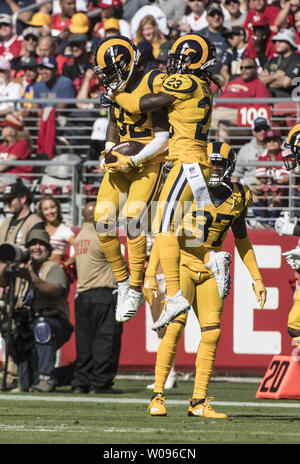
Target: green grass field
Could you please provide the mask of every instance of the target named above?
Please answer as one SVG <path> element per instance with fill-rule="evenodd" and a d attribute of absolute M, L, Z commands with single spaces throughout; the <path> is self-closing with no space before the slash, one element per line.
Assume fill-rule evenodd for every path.
<path fill-rule="evenodd" d="M 267 400 L 254 398 L 259 383 L 234 383 L 226 381 L 211 381 L 208 395 L 215 396 L 213 406 L 218 411 L 226 412 L 229 417 L 225 420 L 212 420 L 187 416 L 188 399 L 192 394 L 193 385 L 192 381 L 180 381 L 178 388 L 168 391 L 166 404 L 168 412 L 167 417 L 150 417 L 146 410 L 152 393 L 144 387 L 150 382 L 146 380 L 129 380 L 117 379 L 114 387 L 123 389 L 124 393 L 116 395 L 73 395 L 67 387 L 51 394 L 26 393 L 0 393 L 0 444 L 7 444 L 146 444 L 155 445 L 160 444 L 187 445 L 210 444 L 300 444 L 300 402 L 296 400 Z"/>

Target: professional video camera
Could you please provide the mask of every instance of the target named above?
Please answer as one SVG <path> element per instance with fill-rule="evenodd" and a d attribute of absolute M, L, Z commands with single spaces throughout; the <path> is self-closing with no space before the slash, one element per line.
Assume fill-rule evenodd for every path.
<path fill-rule="evenodd" d="M 30 250 L 25 247 L 21 246 L 17 246 L 16 244 L 10 243 L 6 243 L 6 242 L 1 245 L 0 246 L 0 261 L 6 263 L 11 262 L 17 264 L 24 263 L 28 261 L 29 261 L 31 254 Z"/>
<path fill-rule="evenodd" d="M 5 339 L 5 347 L 6 345 L 4 367 L 1 390 L 5 391 L 7 388 L 6 382 L 7 376 L 8 356 L 15 358 L 31 348 L 33 342 L 32 321 L 32 311 L 30 306 L 23 305 L 19 310 L 15 310 L 15 288 L 16 278 L 19 277 L 20 269 L 20 265 L 29 261 L 31 254 L 30 250 L 22 246 L 18 246 L 13 243 L 4 242 L 0 247 L 0 262 L 6 263 L 7 267 L 5 271 L 7 278 L 7 285 L 8 291 L 4 296 L 0 309 L 0 329 L 2 337 Z"/>

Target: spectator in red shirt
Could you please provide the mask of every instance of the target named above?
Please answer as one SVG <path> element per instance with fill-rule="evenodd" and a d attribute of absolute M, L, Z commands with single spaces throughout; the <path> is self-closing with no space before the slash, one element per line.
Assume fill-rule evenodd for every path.
<path fill-rule="evenodd" d="M 22 160 L 29 160 L 31 153 L 31 143 L 29 133 L 23 130 L 24 127 L 22 115 L 19 113 L 9 113 L 6 117 L 0 124 L 2 128 L 2 132 L 1 134 L 4 142 L 0 144 L 0 190 L 3 191 L 6 185 L 12 184 L 16 182 L 18 177 L 22 177 L 23 183 L 29 185 L 32 180 L 32 176 L 25 176 L 33 171 L 33 166 L 10 166 L 5 164 L 1 164 L 1 160 L 9 161 Z"/>
<path fill-rule="evenodd" d="M 238 99 L 243 98 L 270 98 L 271 95 L 266 86 L 258 79 L 257 72 L 257 66 L 254 59 L 248 57 L 243 59 L 240 67 L 241 71 L 241 76 L 228 82 L 225 86 L 222 95 L 218 98 L 234 98 Z M 238 101 L 235 103 L 228 103 L 222 104 L 222 106 L 235 107 L 239 105 Z"/>
<path fill-rule="evenodd" d="M 51 21 L 51 36 L 58 36 L 60 39 L 65 40 L 68 38 L 69 31 L 68 31 L 71 21 L 72 16 L 76 11 L 76 7 L 75 0 L 60 0 L 61 13 L 56 14 L 52 16 Z"/>
<path fill-rule="evenodd" d="M 276 25 L 278 29 L 285 28 L 289 28 L 293 27 L 293 15 L 296 10 L 300 7 L 300 4 L 299 0 L 282 0 L 280 1 L 278 0 L 274 2 L 274 6 L 278 6 L 281 8 L 281 12 L 278 15 L 276 19 Z"/>
<path fill-rule="evenodd" d="M 289 182 L 289 173 L 284 166 L 281 147 L 282 141 L 281 132 L 278 130 L 268 130 L 263 137 L 266 144 L 266 150 L 259 156 L 258 161 L 282 161 L 282 166 L 258 166 L 256 169 L 256 175 L 258 184 L 252 188 L 253 192 L 253 203 L 252 205 L 254 216 L 261 224 L 273 227 L 275 218 L 279 217 L 281 208 L 286 206 L 287 200 L 288 192 L 287 185 Z M 271 219 L 269 221 L 265 220 L 264 223 L 261 219 L 262 217 Z M 262 209 L 264 207 L 268 208 L 266 210 Z"/>
<path fill-rule="evenodd" d="M 13 32 L 12 20 L 10 16 L 6 14 L 1 14 L 0 17 L 0 56 L 5 59 L 9 61 L 19 56 L 21 52 L 22 46 L 22 37 L 17 35 Z"/>
<path fill-rule="evenodd" d="M 212 115 L 212 126 L 215 127 L 220 119 L 226 119 L 236 123 L 237 119 L 237 108 L 241 105 L 240 100 L 242 98 L 250 98 L 254 100 L 257 98 L 270 98 L 271 94 L 265 85 L 258 79 L 256 61 L 252 58 L 243 58 L 240 68 L 242 75 L 230 81 L 224 86 L 222 94 L 217 98 L 221 100 L 224 98 L 232 98 L 236 100 L 236 102 L 223 102 L 219 101 L 215 106 Z M 232 110 L 227 109 L 232 107 Z"/>
<path fill-rule="evenodd" d="M 87 51 L 87 39 L 86 35 L 82 34 L 72 34 L 69 39 L 69 43 L 71 51 L 71 56 L 64 65 L 62 74 L 72 80 L 76 88 L 77 93 L 78 92 L 85 78 L 85 73 L 88 68 L 92 68 L 92 58 Z M 97 79 L 94 77 L 90 84 L 92 86 L 98 86 Z"/>
<path fill-rule="evenodd" d="M 244 26 L 248 33 L 250 38 L 253 34 L 253 24 L 263 18 L 266 20 L 269 25 L 272 32 L 277 32 L 278 29 L 276 25 L 275 26 L 276 19 L 281 10 L 276 6 L 267 4 L 267 0 L 252 0 L 251 2 L 253 7 L 253 9 L 248 12 L 244 25 Z"/>
<path fill-rule="evenodd" d="M 273 33 L 271 33 L 270 28 L 267 22 L 264 18 L 262 18 L 253 24 L 253 35 L 248 40 L 248 45 L 247 49 L 245 53 L 245 57 L 250 57 L 255 59 L 258 67 L 258 73 L 260 73 L 266 64 L 268 60 L 276 56 L 276 49 L 274 44 L 272 40 Z"/>

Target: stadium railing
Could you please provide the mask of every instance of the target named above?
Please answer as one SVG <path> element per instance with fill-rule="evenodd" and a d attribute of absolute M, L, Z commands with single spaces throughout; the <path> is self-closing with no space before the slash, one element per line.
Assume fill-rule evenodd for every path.
<path fill-rule="evenodd" d="M 95 199 L 103 175 L 93 171 L 98 167 L 99 152 L 92 153 L 91 146 L 91 136 L 98 144 L 104 143 L 104 137 L 97 139 L 97 131 L 93 130 L 95 121 L 106 128 L 108 117 L 108 110 L 100 106 L 98 100 L 92 99 L 25 99 L 23 100 L 9 100 L 14 103 L 15 111 L 26 111 L 24 119 L 25 127 L 29 132 L 33 143 L 32 161 L 3 163 L 13 165 L 33 165 L 34 169 L 32 185 L 37 193 L 36 197 L 37 201 L 46 193 L 50 193 L 56 196 L 62 201 L 64 214 L 68 216 L 74 226 L 81 225 L 81 207 L 87 199 Z M 293 101 L 289 99 L 256 99 L 254 104 L 250 99 L 239 100 L 239 120 L 221 119 L 227 131 L 219 134 L 216 128 L 211 130 L 209 134 L 209 140 L 220 140 L 228 142 L 237 152 L 245 143 L 249 142 L 252 136 L 251 124 L 256 117 L 263 116 L 269 118 L 272 128 L 280 129 L 284 139 L 289 129 L 299 120 L 300 108 L 299 99 Z M 31 108 L 32 103 L 52 106 L 62 102 L 69 106 L 63 109 L 56 108 L 56 131 L 53 158 L 49 159 L 42 153 L 38 153 L 38 139 L 40 118 L 38 109 Z M 292 173 L 289 179 L 289 184 L 283 187 L 282 199 L 284 203 L 284 209 L 289 210 L 292 215 L 300 216 L 300 186 L 299 177 Z M 249 227 L 271 226 L 269 218 L 264 216 L 257 222 L 250 207 L 249 214 Z M 276 195 L 276 187 L 269 186 L 264 189 L 261 199 L 265 201 Z M 245 166 L 282 166 L 282 162 L 246 162 Z M 215 103 L 236 103 L 236 99 L 215 99 Z M 77 103 L 87 105 L 86 109 L 76 107 Z M 281 212 L 281 207 L 272 207 L 273 211 Z M 266 206 L 261 206 L 258 210 L 266 211 Z"/>

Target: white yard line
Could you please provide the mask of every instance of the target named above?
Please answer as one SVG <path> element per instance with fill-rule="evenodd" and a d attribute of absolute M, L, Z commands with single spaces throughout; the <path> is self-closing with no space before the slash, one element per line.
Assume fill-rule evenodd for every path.
<path fill-rule="evenodd" d="M 36 396 L 23 394 L 25 395 L 4 394 L 6 395 L 0 395 L 0 400 L 16 401 L 39 401 L 62 402 L 72 402 L 79 403 L 77 402 L 94 403 L 115 403 L 132 404 L 148 404 L 150 399 L 121 398 L 117 397 L 103 397 L 93 398 L 77 396 L 46 396 L 42 395 Z M 279 402 L 258 402 L 254 401 L 244 402 L 216 401 L 212 401 L 211 404 L 218 406 L 241 407 L 254 407 L 258 408 L 265 407 L 275 407 L 300 409 L 300 403 L 285 403 L 277 401 Z M 172 405 L 187 405 L 188 401 L 184 400 L 166 399 L 166 404 Z"/>
<path fill-rule="evenodd" d="M 0 424 L 0 432 L 25 432 L 29 433 L 36 432 L 44 432 L 48 433 L 51 432 L 55 433 L 59 432 L 68 433 L 74 433 L 78 434 L 83 432 L 88 433 L 92 432 L 114 434 L 118 433 L 131 434 L 131 433 L 136 434 L 137 433 L 142 434 L 157 433 L 158 429 L 157 427 L 153 428 L 124 428 L 110 427 L 80 426 L 67 425 L 67 424 L 49 426 L 17 425 Z M 191 429 L 185 429 L 181 431 L 182 434 L 186 434 L 190 437 L 196 433 L 198 438 L 199 433 L 208 434 L 207 429 L 196 427 Z M 248 431 L 246 435 L 272 436 L 278 433 L 273 431 Z M 280 436 L 300 437 L 300 431 L 298 432 L 280 432 Z M 160 433 L 167 433 L 171 429 L 159 427 Z M 227 429 L 227 433 L 236 433 L 236 429 Z"/>
<path fill-rule="evenodd" d="M 216 375 L 211 377 L 211 382 L 219 382 L 242 383 L 255 383 L 260 384 L 263 378 L 264 377 L 247 377 L 239 376 L 241 377 L 229 376 L 224 376 Z M 150 382 L 154 380 L 154 375 L 144 374 L 118 374 L 116 377 L 117 380 L 145 380 Z M 183 374 L 179 372 L 178 374 L 180 382 L 193 382 L 195 378 L 194 374 Z"/>

